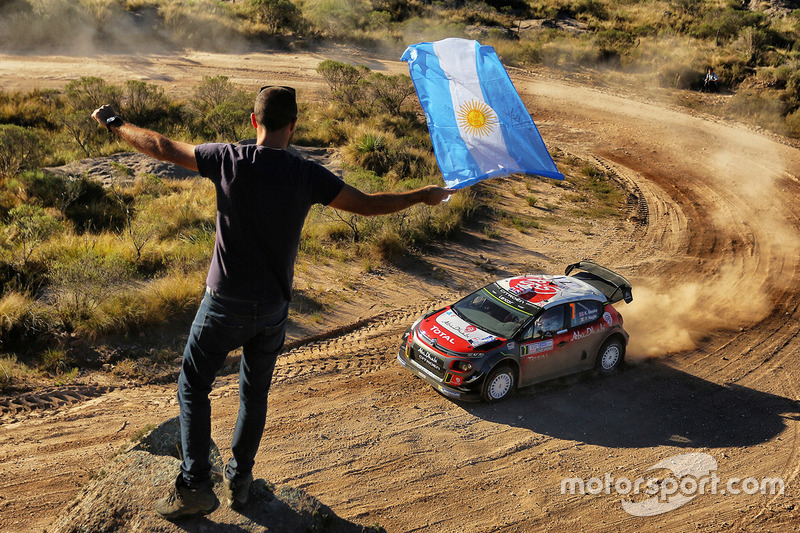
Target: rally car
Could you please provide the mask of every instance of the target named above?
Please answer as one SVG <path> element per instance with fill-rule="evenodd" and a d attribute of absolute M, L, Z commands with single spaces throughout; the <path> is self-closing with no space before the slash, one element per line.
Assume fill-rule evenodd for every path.
<path fill-rule="evenodd" d="M 504 399 L 519 386 L 524 386 L 593 368 L 604 374 L 614 373 L 623 363 L 629 335 L 623 328 L 623 316 L 611 305 L 622 300 L 632 302 L 632 287 L 624 277 L 592 262 L 582 261 L 568 266 L 564 275 L 532 275 L 508 278 L 495 281 L 455 303 L 419 318 L 404 334 L 397 361 L 446 396 L 461 400 L 483 400 L 490 403 Z"/>

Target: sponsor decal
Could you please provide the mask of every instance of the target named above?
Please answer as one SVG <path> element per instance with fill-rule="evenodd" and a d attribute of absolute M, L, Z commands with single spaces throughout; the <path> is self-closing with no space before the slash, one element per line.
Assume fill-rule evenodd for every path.
<path fill-rule="evenodd" d="M 438 390 L 443 394 L 449 397 L 455 398 L 457 399 L 461 398 L 461 394 L 457 392 L 444 387 L 437 387 L 437 391 Z"/>
<path fill-rule="evenodd" d="M 442 370 L 443 366 L 440 359 L 423 348 L 420 347 L 418 350 L 418 359 L 423 362 L 434 368 Z"/>
<path fill-rule="evenodd" d="M 515 343 L 512 341 L 507 344 L 507 348 L 510 350 L 513 350 L 515 347 Z"/>
<path fill-rule="evenodd" d="M 601 323 L 601 324 L 594 326 L 590 326 L 582 330 L 578 330 L 574 332 L 571 339 L 572 341 L 580 339 L 585 338 L 595 333 L 598 333 L 608 329 L 606 326 Z"/>
<path fill-rule="evenodd" d="M 533 304 L 541 304 L 552 300 L 557 297 L 561 299 L 576 299 L 586 294 L 586 288 L 579 282 L 569 277 L 563 276 L 537 276 L 533 277 L 523 277 L 500 280 L 498 284 L 513 294 Z"/>
<path fill-rule="evenodd" d="M 451 335 L 447 332 L 438 327 L 436 324 L 430 324 L 430 331 L 436 335 L 440 338 L 450 343 L 451 344 L 455 344 L 455 341 Z"/>
<path fill-rule="evenodd" d="M 449 380 L 445 380 L 450 384 L 454 386 L 459 386 L 462 384 L 463 378 L 459 376 L 449 374 L 448 376 Z"/>
<path fill-rule="evenodd" d="M 530 315 L 534 315 L 540 308 L 532 304 L 527 300 L 520 297 L 510 292 L 506 289 L 496 283 L 484 288 L 484 291 L 491 295 L 494 298 L 503 303 Z"/>
<path fill-rule="evenodd" d="M 603 320 L 609 325 L 607 326 L 612 326 L 613 322 L 613 320 L 612 316 L 609 312 L 605 312 L 603 315 Z"/>
<path fill-rule="evenodd" d="M 550 281 L 539 278 L 515 278 L 508 281 L 511 292 L 531 302 L 543 302 L 547 301 L 559 292 L 559 287 Z"/>
<path fill-rule="evenodd" d="M 522 353 L 523 356 L 531 356 L 544 353 L 553 350 L 554 346 L 554 342 L 552 338 L 545 340 L 523 345 L 521 345 Z"/>
<path fill-rule="evenodd" d="M 495 340 L 497 337 L 486 332 L 467 322 L 462 319 L 451 310 L 448 310 L 437 317 L 436 322 L 443 327 L 453 332 L 468 342 L 473 346 L 478 346 Z M 452 344 L 456 343 L 448 334 L 432 324 L 431 330 L 442 338 L 446 338 Z"/>

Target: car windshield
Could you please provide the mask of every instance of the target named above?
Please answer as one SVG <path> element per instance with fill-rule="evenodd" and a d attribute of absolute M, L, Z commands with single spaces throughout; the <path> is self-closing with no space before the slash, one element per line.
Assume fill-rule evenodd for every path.
<path fill-rule="evenodd" d="M 454 304 L 452 308 L 458 315 L 479 328 L 504 338 L 510 338 L 525 324 L 532 315 L 509 305 L 499 300 L 484 288 L 466 297 Z"/>

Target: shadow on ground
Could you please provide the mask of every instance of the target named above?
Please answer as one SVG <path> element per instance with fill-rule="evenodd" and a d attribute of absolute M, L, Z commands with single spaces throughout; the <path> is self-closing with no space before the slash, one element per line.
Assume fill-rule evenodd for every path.
<path fill-rule="evenodd" d="M 694 448 L 705 447 L 711 448 L 748 446 L 769 441 L 784 430 L 786 419 L 797 419 L 800 414 L 800 406 L 797 401 L 733 384 L 716 384 L 658 362 L 648 362 L 627 368 L 624 372 L 608 378 L 583 375 L 520 390 L 517 396 L 496 406 L 481 404 L 463 404 L 466 410 L 480 418 L 524 428 L 557 438 L 610 447 L 637 448 L 663 445 Z"/>
<path fill-rule="evenodd" d="M 180 431 L 178 420 L 174 418 L 165 422 L 108 464 L 91 483 L 84 487 L 76 498 L 64 511 L 55 522 L 53 533 L 70 533 L 82 531 L 169 532 L 251 532 L 294 533 L 308 531 L 323 533 L 386 533 L 378 526 L 366 527 L 340 518 L 329 508 L 300 489 L 286 485 L 276 488 L 262 479 L 253 480 L 247 505 L 240 511 L 232 511 L 223 502 L 216 511 L 205 517 L 189 517 L 172 522 L 165 520 L 155 513 L 153 506 L 156 501 L 166 495 L 179 471 L 178 446 Z M 210 456 L 213 466 L 214 489 L 219 499 L 223 501 L 221 477 L 222 461 L 217 447 L 213 443 Z"/>

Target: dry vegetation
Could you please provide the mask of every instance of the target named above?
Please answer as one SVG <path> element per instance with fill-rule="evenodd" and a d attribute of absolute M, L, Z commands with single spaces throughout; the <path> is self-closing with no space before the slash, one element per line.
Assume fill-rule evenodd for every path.
<path fill-rule="evenodd" d="M 200 0 L 189 2 L 166 0 L 7 0 L 0 3 L 0 48 L 8 50 L 49 49 L 80 54 L 101 45 L 104 51 L 151 51 L 175 46 L 226 51 L 271 48 L 310 48 L 321 42 L 347 42 L 368 47 L 396 58 L 409 43 L 456 36 L 474 38 L 495 46 L 506 64 L 526 68 L 542 65 L 571 72 L 590 70 L 607 82 L 626 83 L 635 88 L 661 87 L 698 90 L 707 66 L 713 66 L 719 74 L 723 93 L 735 96 L 713 106 L 695 99 L 678 99 L 690 106 L 750 121 L 784 134 L 800 137 L 800 75 L 797 39 L 800 26 L 798 11 L 784 7 L 788 2 L 742 2 L 735 0 L 498 0 L 475 1 L 453 0 L 426 1 L 366 0 Z M 0 122 L 17 122 L 0 117 Z"/>

